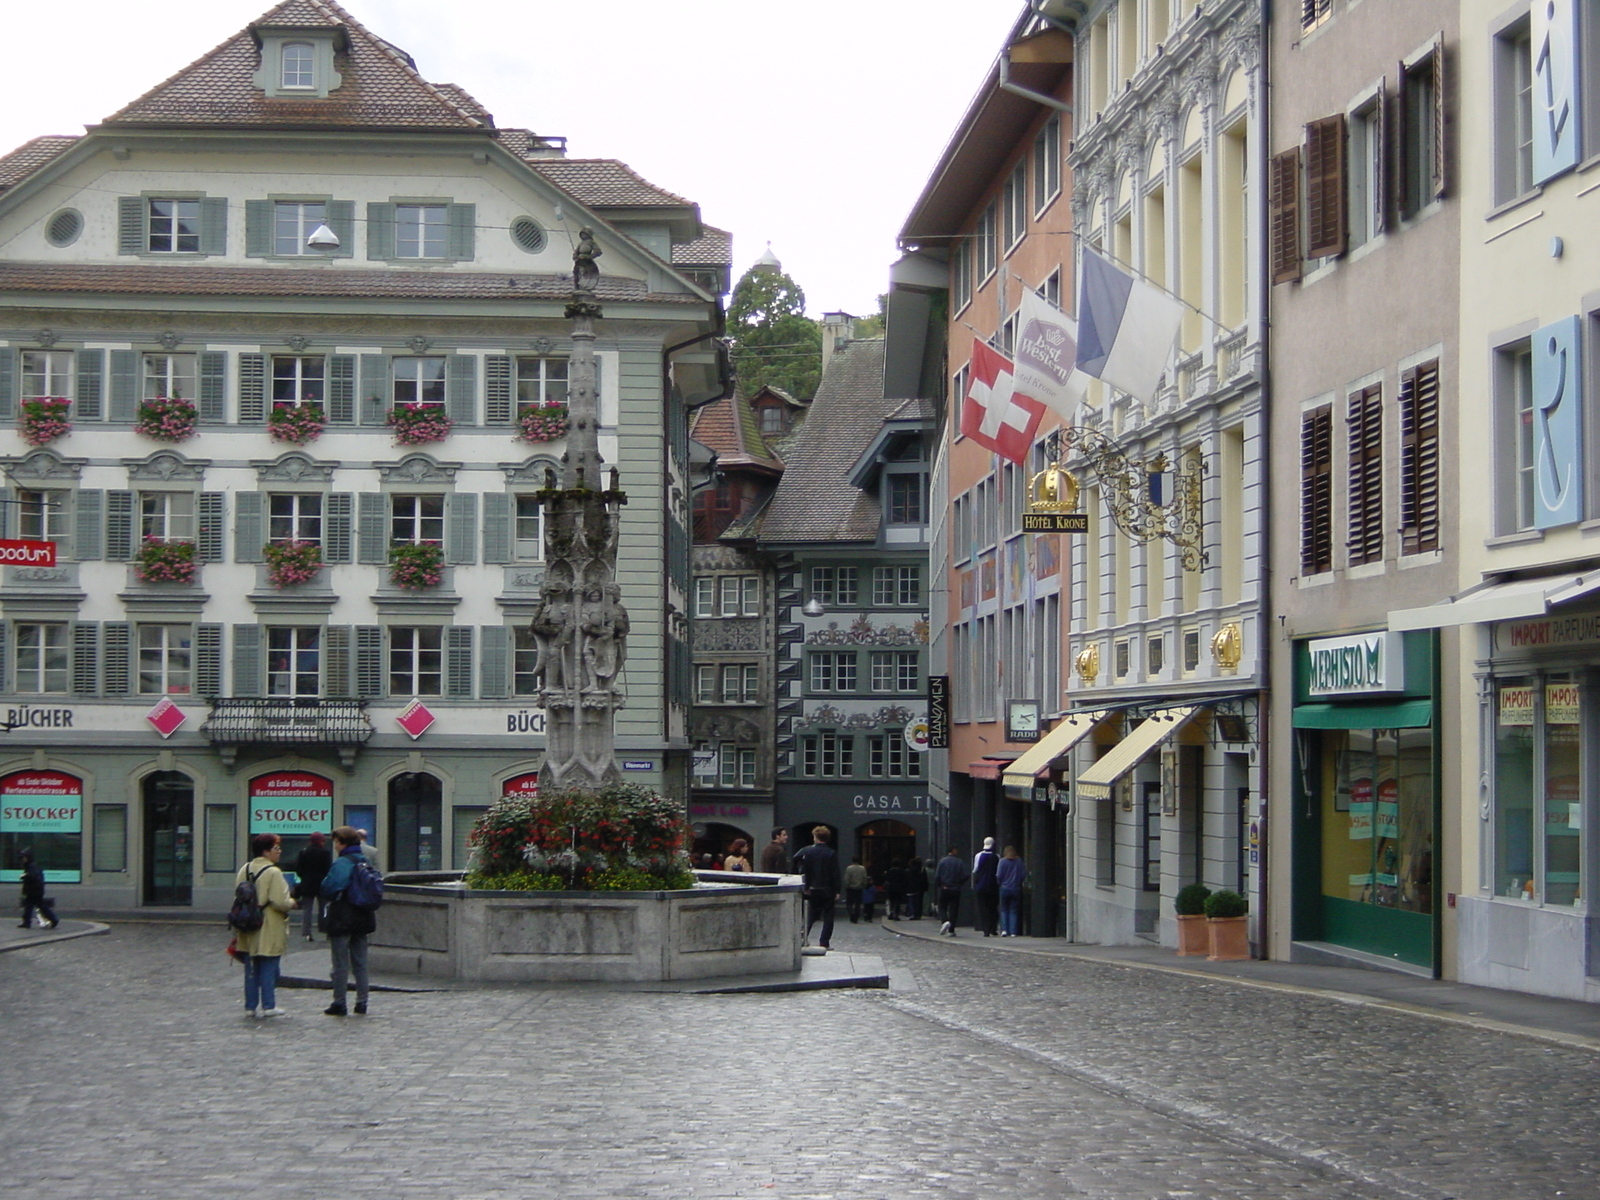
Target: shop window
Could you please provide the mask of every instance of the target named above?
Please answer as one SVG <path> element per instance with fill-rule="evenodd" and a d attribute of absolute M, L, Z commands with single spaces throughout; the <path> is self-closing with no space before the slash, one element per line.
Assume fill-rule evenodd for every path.
<path fill-rule="evenodd" d="M 1494 819 L 1494 894 L 1507 898 L 1569 907 L 1579 902 L 1583 840 L 1581 824 L 1582 724 L 1583 688 L 1570 672 L 1505 678 L 1497 681 L 1495 720 Z"/>
<path fill-rule="evenodd" d="M 127 870 L 127 806 L 122 804 L 95 804 L 93 812 L 93 847 L 92 870 L 97 873 L 119 873 Z"/>
<path fill-rule="evenodd" d="M 1429 728 L 1329 731 L 1322 734 L 1322 763 L 1326 777 L 1323 792 L 1323 895 L 1329 899 L 1423 914 L 1432 912 L 1433 849 L 1433 735 Z"/>
<path fill-rule="evenodd" d="M 203 870 L 208 873 L 229 873 L 236 870 L 240 851 L 238 846 L 236 829 L 237 811 L 233 805 L 219 805 L 207 804 L 204 810 Z"/>

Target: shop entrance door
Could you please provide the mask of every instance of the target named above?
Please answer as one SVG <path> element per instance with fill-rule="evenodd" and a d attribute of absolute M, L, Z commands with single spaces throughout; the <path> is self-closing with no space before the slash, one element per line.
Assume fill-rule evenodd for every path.
<path fill-rule="evenodd" d="M 871 822 L 859 827 L 857 833 L 858 847 L 864 864 L 875 881 L 882 881 L 890 867 L 898 861 L 903 865 L 916 855 L 916 840 L 914 827 L 902 822 L 884 819 Z"/>
<path fill-rule="evenodd" d="M 143 904 L 150 906 L 186 906 L 192 903 L 193 867 L 193 818 L 194 796 L 192 779 L 180 772 L 154 772 L 143 780 L 142 789 L 144 815 L 143 876 Z"/>
<path fill-rule="evenodd" d="M 389 784 L 389 812 L 391 847 L 389 869 L 395 871 L 430 871 L 442 869 L 442 783 L 432 774 L 407 772 L 394 777 Z"/>

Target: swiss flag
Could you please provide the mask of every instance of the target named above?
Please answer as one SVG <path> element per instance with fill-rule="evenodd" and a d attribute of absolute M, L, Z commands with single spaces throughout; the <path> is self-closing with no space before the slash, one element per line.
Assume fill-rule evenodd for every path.
<path fill-rule="evenodd" d="M 975 339 L 970 367 L 970 380 L 961 413 L 961 433 L 1017 464 L 1024 464 L 1045 410 L 1043 405 L 1031 397 L 1013 391 L 1013 364 L 980 340 Z"/>

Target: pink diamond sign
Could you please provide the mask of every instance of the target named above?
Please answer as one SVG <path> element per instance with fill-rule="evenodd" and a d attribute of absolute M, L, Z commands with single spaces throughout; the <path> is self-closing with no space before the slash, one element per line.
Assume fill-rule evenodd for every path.
<path fill-rule="evenodd" d="M 164 698 L 146 714 L 146 719 L 160 734 L 164 738 L 170 738 L 187 720 L 186 714 L 169 698 Z"/>
<path fill-rule="evenodd" d="M 414 699 L 396 718 L 398 725 L 413 739 L 417 739 L 436 721 L 435 715 L 419 700 Z"/>

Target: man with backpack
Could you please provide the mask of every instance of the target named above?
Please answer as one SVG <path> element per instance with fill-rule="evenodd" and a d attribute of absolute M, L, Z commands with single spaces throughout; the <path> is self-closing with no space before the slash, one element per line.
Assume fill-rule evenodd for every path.
<path fill-rule="evenodd" d="M 327 903 L 326 923 L 332 958 L 333 1003 L 324 1011 L 329 1016 L 347 1016 L 347 980 L 353 969 L 356 989 L 355 1013 L 362 1016 L 368 1012 L 368 937 L 376 929 L 375 912 L 382 900 L 382 877 L 361 853 L 361 833 L 348 825 L 333 830 L 334 863 L 321 884 L 321 895 Z"/>

